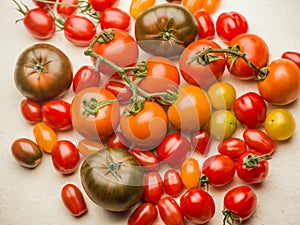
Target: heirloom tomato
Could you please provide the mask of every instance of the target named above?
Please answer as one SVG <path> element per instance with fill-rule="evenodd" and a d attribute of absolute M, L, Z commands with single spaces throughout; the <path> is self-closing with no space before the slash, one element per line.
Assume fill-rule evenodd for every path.
<path fill-rule="evenodd" d="M 115 7 L 118 5 L 119 1 L 120 0 L 88 0 L 90 4 L 91 4 L 95 11 L 97 11 L 101 12 L 106 9 L 108 8 Z"/>
<path fill-rule="evenodd" d="M 144 11 L 150 7 L 154 6 L 156 0 L 131 0 L 131 2 L 129 10 L 131 16 L 135 19 Z"/>
<path fill-rule="evenodd" d="M 127 31 L 130 29 L 130 17 L 127 12 L 121 9 L 117 8 L 108 8 L 104 10 L 103 10 L 100 17 L 100 25 L 102 30 L 104 29 L 113 28 L 117 28 L 122 30 Z"/>
<path fill-rule="evenodd" d="M 207 130 L 203 129 L 198 130 L 200 131 L 196 131 L 190 134 L 190 141 L 192 145 L 193 149 L 197 150 L 195 151 L 197 152 L 204 156 L 208 154 L 210 150 L 211 144 L 211 139 L 210 134 Z"/>
<path fill-rule="evenodd" d="M 156 204 L 161 198 L 162 195 L 164 191 L 164 184 L 162 179 L 159 173 L 155 171 L 150 171 L 144 175 L 144 186 L 143 201 L 152 203 Z"/>
<path fill-rule="evenodd" d="M 174 198 L 170 196 L 165 196 L 160 199 L 157 205 L 158 207 L 159 213 L 162 220 L 165 224 L 180 225 L 184 225 L 184 217 L 181 211 L 180 207 Z"/>
<path fill-rule="evenodd" d="M 152 225 L 156 219 L 158 214 L 157 210 L 155 205 L 151 203 L 142 203 L 133 211 L 128 220 L 128 225 L 142 225 L 140 224 L 147 225 Z"/>
<path fill-rule="evenodd" d="M 187 45 L 193 41 L 194 41 L 198 33 L 198 27 L 196 19 L 188 9 L 178 4 L 165 4 L 167 3 L 153 6 L 142 12 L 136 20 L 135 27 L 135 37 L 139 45 L 144 51 L 153 55 L 171 58 L 178 57 Z"/>
<path fill-rule="evenodd" d="M 283 53 L 282 52 L 281 58 L 288 59 L 292 61 L 297 64 L 300 69 L 300 52 L 291 51 L 287 51 Z"/>
<path fill-rule="evenodd" d="M 80 170 L 80 174 L 82 185 L 87 194 L 93 202 L 107 210 L 117 212 L 131 209 L 134 205 L 142 199 L 144 187 L 143 185 L 144 171 L 137 161 L 131 156 L 127 150 L 116 148 L 103 149 L 87 157 L 83 163 Z"/>
<path fill-rule="evenodd" d="M 118 100 L 118 101 L 121 105 L 128 104 L 133 94 L 133 93 L 130 87 L 124 83 L 119 81 L 113 80 L 109 80 L 105 85 L 105 89 L 111 92 Z"/>
<path fill-rule="evenodd" d="M 179 173 L 175 170 L 173 169 L 169 169 L 165 172 L 164 177 L 164 189 L 166 193 L 174 197 L 175 197 L 179 196 L 183 189 L 183 185 L 182 180 Z"/>
<path fill-rule="evenodd" d="M 65 18 L 66 18 L 76 13 L 77 8 L 78 6 L 79 0 L 59 0 L 57 5 L 56 8 L 57 13 L 61 16 Z"/>
<path fill-rule="evenodd" d="M 46 43 L 39 43 L 27 47 L 19 56 L 16 63 L 14 74 L 14 80 L 17 88 L 21 94 L 30 99 L 36 101 L 43 101 L 62 96 L 71 86 L 73 79 L 72 65 L 69 59 L 61 50 L 54 46 Z"/>
<path fill-rule="evenodd" d="M 213 39 L 215 35 L 215 27 L 213 19 L 211 14 L 210 14 L 206 11 L 202 10 L 195 13 L 195 17 L 198 23 L 199 30 L 198 31 L 198 38 L 201 39 Z M 196 0 L 197 2 L 200 0 Z"/>
<path fill-rule="evenodd" d="M 220 154 L 229 156 L 231 159 L 236 160 L 243 154 L 247 151 L 247 146 L 246 142 L 239 138 L 232 137 L 222 141 L 217 147 L 218 151 Z"/>
<path fill-rule="evenodd" d="M 82 90 L 89 87 L 98 87 L 101 79 L 100 73 L 96 71 L 96 70 L 94 67 L 85 65 L 78 69 L 74 76 L 73 83 L 73 90 L 76 94 L 77 93 Z"/>
<path fill-rule="evenodd" d="M 25 99 L 21 101 L 20 107 L 21 113 L 24 119 L 29 123 L 36 123 L 41 121 L 42 120 L 41 105 L 37 102 L 29 99 Z"/>
<path fill-rule="evenodd" d="M 54 130 L 45 123 L 43 122 L 39 122 L 35 124 L 33 128 L 33 132 L 36 142 L 40 148 L 41 149 L 45 152 L 47 153 L 51 153 L 54 146 L 58 139 L 57 135 Z"/>
<path fill-rule="evenodd" d="M 201 172 L 199 164 L 196 158 L 189 158 L 185 160 L 181 168 L 181 177 L 183 185 L 188 189 L 197 188 L 200 186 L 200 182 Z"/>
<path fill-rule="evenodd" d="M 142 150 L 134 149 L 130 149 L 129 152 L 140 164 L 145 171 L 156 171 L 159 167 L 159 160 L 158 158 L 153 151 L 149 150 Z"/>

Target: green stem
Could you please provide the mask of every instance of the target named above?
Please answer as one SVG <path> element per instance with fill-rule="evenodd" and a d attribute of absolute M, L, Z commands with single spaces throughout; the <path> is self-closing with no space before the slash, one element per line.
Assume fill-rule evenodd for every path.
<path fill-rule="evenodd" d="M 229 209 L 223 209 L 222 214 L 224 215 L 223 224 L 224 225 L 226 225 L 227 222 L 229 225 L 234 225 L 236 220 L 237 221 L 238 221 L 240 225 L 241 225 L 243 221 L 241 217 L 232 213 Z"/>
<path fill-rule="evenodd" d="M 259 156 L 254 154 L 249 154 L 246 161 L 242 164 L 248 167 L 255 168 L 257 167 L 258 163 L 262 161 L 269 160 L 271 159 L 270 155 L 266 154 L 266 155 Z"/>
<path fill-rule="evenodd" d="M 82 113 L 84 115 L 96 115 L 100 109 L 106 106 L 115 102 L 117 101 L 115 99 L 103 101 L 97 101 L 97 99 L 93 98 L 89 99 L 84 99 L 83 102 L 83 109 L 84 109 Z"/>

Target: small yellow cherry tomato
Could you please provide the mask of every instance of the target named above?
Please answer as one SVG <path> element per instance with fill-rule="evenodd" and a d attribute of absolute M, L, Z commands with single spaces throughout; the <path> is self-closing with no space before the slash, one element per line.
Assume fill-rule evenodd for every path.
<path fill-rule="evenodd" d="M 150 7 L 155 5 L 156 0 L 132 0 L 129 11 L 131 16 L 135 19 L 139 16 L 139 14 Z"/>
<path fill-rule="evenodd" d="M 36 140 L 36 142 L 41 149 L 45 152 L 47 153 L 51 153 L 53 147 L 57 141 L 58 140 L 57 135 L 53 129 L 49 127 L 46 123 L 42 122 L 38 122 L 40 123 L 35 124 L 33 128 L 33 133 Z"/>
<path fill-rule="evenodd" d="M 201 10 L 204 0 L 183 0 L 182 3 L 182 5 L 189 9 L 191 13 L 192 12 L 194 15 L 197 11 Z"/>
<path fill-rule="evenodd" d="M 185 187 L 189 189 L 194 188 L 196 188 L 200 186 L 199 180 L 201 176 L 201 172 L 200 167 L 198 161 L 194 158 L 189 158 L 185 160 L 181 169 L 181 178 L 183 183 Z"/>
<path fill-rule="evenodd" d="M 209 87 L 208 92 L 209 97 L 211 101 L 212 106 L 216 109 L 230 109 L 232 106 L 236 98 L 236 91 L 235 89 L 230 83 L 226 82 L 217 82 L 215 83 Z"/>
<path fill-rule="evenodd" d="M 204 10 L 208 12 L 209 13 L 214 13 L 218 8 L 221 0 L 206 0 L 203 2 L 203 6 Z"/>

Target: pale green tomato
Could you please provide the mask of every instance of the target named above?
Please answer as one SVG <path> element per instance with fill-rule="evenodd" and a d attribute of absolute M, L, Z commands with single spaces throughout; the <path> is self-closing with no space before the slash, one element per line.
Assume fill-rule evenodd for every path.
<path fill-rule="evenodd" d="M 235 89 L 230 83 L 226 82 L 217 82 L 210 86 L 210 87 L 208 90 L 208 94 L 211 101 L 212 106 L 216 109 L 230 109 L 232 106 L 236 98 L 236 91 Z"/>
<path fill-rule="evenodd" d="M 265 129 L 267 133 L 268 133 L 270 137 L 277 141 L 281 141 L 286 140 L 293 136 L 294 133 L 296 128 L 296 122 L 291 112 L 285 109 L 279 108 L 280 109 L 276 109 L 272 110 L 267 114 L 265 122 Z"/>

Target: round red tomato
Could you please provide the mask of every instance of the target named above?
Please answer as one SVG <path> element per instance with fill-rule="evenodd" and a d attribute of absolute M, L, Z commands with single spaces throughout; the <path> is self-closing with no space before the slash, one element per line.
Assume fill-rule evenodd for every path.
<path fill-rule="evenodd" d="M 128 225 L 142 225 L 140 224 L 147 225 L 152 225 L 156 219 L 158 214 L 157 210 L 155 205 L 151 203 L 142 203 L 133 211 L 128 220 Z"/>
<path fill-rule="evenodd" d="M 117 8 L 115 8 L 109 7 L 111 8 L 107 8 L 101 12 L 100 23 L 101 29 L 116 28 L 127 31 L 130 29 L 130 24 L 131 20 L 129 14 L 125 11 L 121 9 Z"/>
<path fill-rule="evenodd" d="M 142 150 L 136 149 L 133 149 L 129 150 L 129 153 L 138 161 L 145 171 L 156 171 L 159 167 L 159 160 L 153 151 L 149 150 Z"/>
<path fill-rule="evenodd" d="M 180 175 L 176 170 L 172 169 L 169 169 L 165 172 L 164 177 L 164 189 L 166 193 L 174 197 L 176 197 L 180 195 L 183 189 L 183 184 Z"/>
<path fill-rule="evenodd" d="M 247 151 L 247 146 L 245 142 L 241 139 L 233 137 L 232 137 L 221 142 L 218 146 L 218 152 L 223 155 L 227 155 L 228 156 L 234 160 L 236 160 L 243 154 Z"/>
<path fill-rule="evenodd" d="M 116 6 L 119 2 L 119 0 L 88 0 L 89 2 L 95 10 L 96 11 L 102 12 L 104 10 L 108 8 L 110 8 Z"/>
<path fill-rule="evenodd" d="M 198 38 L 200 39 L 204 38 L 205 39 L 213 39 L 215 35 L 215 27 L 213 19 L 211 14 L 204 10 L 201 10 L 195 13 L 195 17 L 198 23 L 199 30 L 198 31 Z M 200 0 L 196 0 L 198 1 Z"/>
<path fill-rule="evenodd" d="M 164 184 L 162 179 L 159 173 L 155 171 L 153 171 L 146 173 L 144 176 L 144 188 L 143 199 L 145 202 L 156 203 L 160 200 L 162 195 L 164 191 Z"/>
<path fill-rule="evenodd" d="M 184 217 L 181 211 L 180 207 L 174 198 L 170 196 L 165 196 L 160 199 L 157 205 L 158 207 L 159 213 L 162 220 L 165 224 L 170 224 L 183 225 L 184 223 Z"/>
<path fill-rule="evenodd" d="M 66 18 L 72 15 L 76 12 L 78 6 L 79 0 L 59 0 L 59 1 L 56 8 L 57 13 L 61 16 L 65 18 Z"/>
<path fill-rule="evenodd" d="M 20 107 L 21 113 L 24 119 L 29 123 L 36 123 L 41 121 L 42 119 L 41 107 L 39 103 L 35 101 L 29 99 L 25 99 L 21 101 Z"/>
<path fill-rule="evenodd" d="M 89 87 L 98 87 L 101 79 L 100 73 L 97 72 L 95 68 L 90 66 L 84 65 L 78 69 L 74 76 L 73 83 L 73 90 L 76 94 L 77 93 L 82 90 Z"/>
<path fill-rule="evenodd" d="M 207 130 L 203 129 L 198 130 L 200 131 L 196 131 L 190 134 L 190 139 L 193 149 L 194 149 L 199 153 L 204 156 L 208 154 L 210 150 L 211 144 L 211 139 L 210 134 Z"/>

